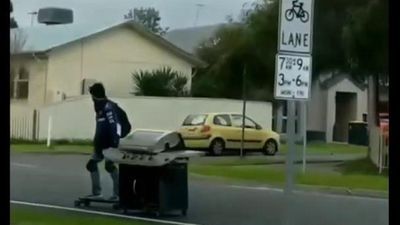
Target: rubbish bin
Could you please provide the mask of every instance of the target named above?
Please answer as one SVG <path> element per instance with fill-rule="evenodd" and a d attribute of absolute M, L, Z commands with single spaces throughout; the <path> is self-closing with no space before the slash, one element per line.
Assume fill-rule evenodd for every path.
<path fill-rule="evenodd" d="M 351 121 L 350 123 L 349 121 L 348 139 L 348 143 L 351 144 L 357 145 L 368 146 L 368 125 L 366 122 L 360 121 Z"/>
<path fill-rule="evenodd" d="M 157 212 L 158 214 L 168 212 L 175 210 L 180 210 L 184 216 L 185 215 L 188 207 L 188 193 L 187 170 L 187 163 L 173 163 L 160 167 L 151 167 L 139 166 L 120 164 L 119 168 L 120 174 L 120 207 L 125 210 L 148 210 Z"/>
<path fill-rule="evenodd" d="M 105 157 L 119 164 L 119 186 L 120 196 L 119 206 L 125 213 L 129 210 L 143 210 L 156 212 L 157 214 L 166 213 L 172 211 L 180 210 L 185 216 L 188 208 L 188 186 L 187 165 L 189 157 L 203 155 L 203 152 L 185 150 L 183 140 L 177 132 L 169 131 L 136 130 L 129 136 L 121 140 L 119 149 L 115 150 L 110 150 L 104 153 Z"/>

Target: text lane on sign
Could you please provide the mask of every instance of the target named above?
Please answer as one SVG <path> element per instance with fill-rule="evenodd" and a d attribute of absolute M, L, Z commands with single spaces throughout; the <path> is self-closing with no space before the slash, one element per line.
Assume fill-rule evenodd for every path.
<path fill-rule="evenodd" d="M 276 59 L 276 66 L 275 89 L 275 98 L 279 99 L 294 100 L 308 100 L 309 96 L 309 92 L 311 84 L 311 56 L 306 56 L 283 54 L 277 54 Z"/>
<path fill-rule="evenodd" d="M 312 18 L 313 0 L 281 0 L 280 16 L 279 37 L 279 45 L 278 50 L 279 52 L 284 51 L 290 52 L 305 53 L 311 53 L 312 49 Z"/>

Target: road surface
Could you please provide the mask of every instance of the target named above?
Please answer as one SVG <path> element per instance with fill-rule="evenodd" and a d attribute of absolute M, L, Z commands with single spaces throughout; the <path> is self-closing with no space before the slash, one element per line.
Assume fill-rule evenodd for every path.
<path fill-rule="evenodd" d="M 189 211 L 186 217 L 175 216 L 161 217 L 168 220 L 208 225 L 264 225 L 268 224 L 275 225 L 283 224 L 286 217 L 285 197 L 280 189 L 258 188 L 220 184 L 194 179 L 190 179 L 189 184 Z M 11 169 L 11 200 L 22 201 L 62 206 L 73 207 L 73 202 L 77 197 L 87 194 L 90 189 L 90 182 L 88 174 L 84 167 L 89 156 L 79 155 L 53 155 L 31 154 L 12 154 L 10 159 Z M 388 199 L 368 198 L 301 192 L 296 194 L 290 203 L 294 210 L 292 218 L 295 225 L 388 225 Z M 101 166 L 102 178 L 105 197 L 111 193 L 111 180 Z M 95 207 L 96 210 L 113 212 L 110 206 L 100 206 Z M 137 212 L 129 212 L 135 216 L 141 216 L 152 217 Z"/>

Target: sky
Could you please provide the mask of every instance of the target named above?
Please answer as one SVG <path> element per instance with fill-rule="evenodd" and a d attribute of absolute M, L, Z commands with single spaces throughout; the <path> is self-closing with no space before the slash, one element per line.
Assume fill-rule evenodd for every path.
<path fill-rule="evenodd" d="M 170 27 L 170 30 L 180 28 L 217 24 L 222 22 L 226 22 L 226 16 L 231 15 L 235 18 L 239 16 L 241 10 L 244 4 L 248 5 L 255 0 L 12 0 L 14 8 L 13 15 L 20 27 L 31 26 L 31 17 L 28 13 L 44 7 L 59 7 L 72 9 L 74 12 L 74 23 L 114 23 L 123 20 L 123 15 L 128 13 L 129 9 L 140 7 L 153 7 L 160 11 L 161 23 L 162 27 Z M 35 20 L 34 26 L 43 26 Z M 199 8 L 199 15 L 196 23 L 196 13 Z M 204 4 L 200 8 L 195 5 Z"/>

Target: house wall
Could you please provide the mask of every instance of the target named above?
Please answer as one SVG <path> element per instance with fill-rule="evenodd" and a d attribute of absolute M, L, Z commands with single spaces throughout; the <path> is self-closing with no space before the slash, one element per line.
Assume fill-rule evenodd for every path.
<path fill-rule="evenodd" d="M 362 115 L 367 112 L 367 89 L 362 90 L 359 88 L 352 82 L 346 78 L 340 82 L 333 86 L 328 90 L 327 98 L 326 113 L 327 117 L 326 122 L 326 142 L 332 142 L 333 138 L 333 130 L 335 122 L 336 110 L 336 102 L 335 98 L 337 92 L 341 92 L 356 93 L 357 95 L 357 110 L 356 114 L 357 120 L 361 121 L 363 119 Z"/>
<path fill-rule="evenodd" d="M 35 57 L 33 55 L 25 56 L 10 56 L 10 66 L 17 71 L 22 66 L 26 68 L 29 72 L 29 94 L 28 99 L 24 100 L 11 99 L 11 103 L 16 103 L 17 105 L 24 104 L 31 107 L 42 105 L 45 101 L 45 97 L 44 99 L 46 81 L 47 63 L 47 59 Z"/>
<path fill-rule="evenodd" d="M 87 78 L 96 80 L 101 82 L 105 85 L 108 96 L 124 96 L 134 91 L 134 85 L 131 74 L 136 71 L 143 70 L 151 70 L 160 68 L 166 66 L 183 73 L 188 79 L 188 87 L 191 87 L 191 81 L 192 65 L 169 51 L 135 32 L 129 27 L 118 27 L 86 39 L 76 42 L 54 50 L 50 53 L 49 66 L 49 80 L 47 96 L 47 103 L 55 102 L 60 99 L 56 92 L 65 93 L 67 98 L 81 95 L 82 80 Z"/>
<path fill-rule="evenodd" d="M 307 105 L 307 129 L 308 131 L 317 132 L 325 132 L 326 130 L 326 124 L 325 124 L 327 112 L 327 107 L 326 109 L 327 102 L 326 100 L 327 96 L 327 92 L 321 88 L 318 80 L 314 81 L 311 90 L 311 97 Z"/>
<path fill-rule="evenodd" d="M 241 112 L 242 108 L 242 101 L 222 99 L 192 98 L 175 98 L 141 97 L 130 97 L 128 98 L 111 98 L 116 102 L 125 110 L 134 128 L 173 130 L 179 128 L 186 116 L 193 113 L 218 112 Z M 55 139 L 92 139 L 94 134 L 95 124 L 95 117 L 91 100 L 88 96 L 83 96 L 74 99 L 49 105 L 40 109 L 40 125 L 39 138 L 44 140 L 47 136 L 47 130 L 49 117 L 52 117 L 53 130 L 52 137 Z M 247 107 L 247 115 L 252 118 L 264 128 L 271 129 L 272 125 L 272 104 L 268 102 L 257 102 L 249 101 Z"/>

